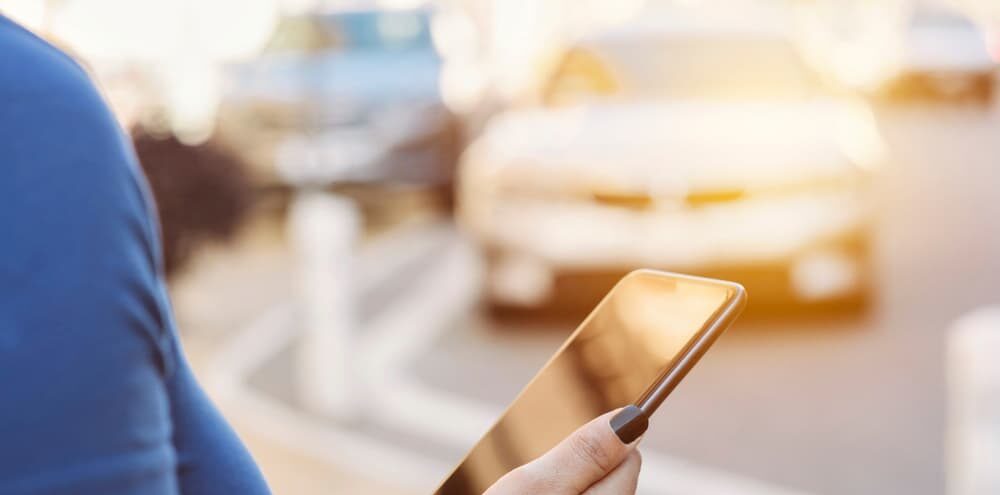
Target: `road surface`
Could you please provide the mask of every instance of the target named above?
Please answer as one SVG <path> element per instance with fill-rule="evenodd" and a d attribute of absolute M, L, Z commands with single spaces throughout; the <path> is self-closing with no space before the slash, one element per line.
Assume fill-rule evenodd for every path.
<path fill-rule="evenodd" d="M 881 109 L 880 123 L 892 156 L 877 180 L 878 216 L 875 237 L 876 304 L 867 314 L 836 319 L 741 322 L 725 335 L 658 412 L 643 447 L 695 466 L 697 476 L 723 475 L 760 482 L 792 492 L 824 494 L 939 494 L 945 490 L 945 416 L 944 347 L 946 330 L 957 317 L 979 306 L 1000 301 L 1000 199 L 995 190 L 1000 186 L 1000 118 L 994 113 L 972 109 L 939 107 Z M 494 411 L 509 401 L 571 330 L 571 326 L 542 323 L 502 324 L 485 319 L 469 304 L 426 331 L 404 324 L 383 331 L 416 342 L 413 353 L 395 365 L 406 379 Z M 396 320 L 383 317 L 398 306 L 419 307 L 420 298 L 437 298 L 420 277 L 437 276 L 442 287 L 453 284 L 462 271 L 439 275 L 448 251 L 432 249 L 366 293 L 361 315 L 365 323 Z M 443 452 L 444 465 L 461 453 L 461 446 L 436 447 L 443 439 L 422 444 L 419 417 L 393 424 L 340 424 L 328 418 L 330 428 L 348 428 L 385 439 L 411 427 L 401 444 L 416 457 Z M 253 373 L 251 384 L 274 399 L 296 405 L 288 390 L 290 352 L 279 352 Z M 399 346 L 392 337 L 383 343 Z"/>

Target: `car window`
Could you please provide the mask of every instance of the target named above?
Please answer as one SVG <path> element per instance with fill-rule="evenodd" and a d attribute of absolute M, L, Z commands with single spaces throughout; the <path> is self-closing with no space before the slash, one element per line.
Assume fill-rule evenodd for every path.
<path fill-rule="evenodd" d="M 621 89 L 611 66 L 605 63 L 598 54 L 585 49 L 572 49 L 564 56 L 545 90 L 544 100 L 549 105 L 569 104 L 582 100 L 599 97 L 606 97 L 619 93 Z"/>
<path fill-rule="evenodd" d="M 281 20 L 276 28 L 274 33 L 264 49 L 264 53 L 306 53 L 322 51 L 337 46 L 337 40 L 326 32 L 314 17 L 288 17 Z"/>
<path fill-rule="evenodd" d="M 801 97 L 817 93 L 823 88 L 818 79 L 804 64 L 790 43 L 780 39 L 750 39 L 734 37 L 730 38 L 683 38 L 660 40 L 632 40 L 596 45 L 585 51 L 584 63 L 579 62 L 581 50 L 571 50 L 564 61 L 557 69 L 547 87 L 545 101 L 563 103 L 569 100 L 594 99 L 673 98 L 762 98 Z"/>
<path fill-rule="evenodd" d="M 429 13 L 424 11 L 364 11 L 292 17 L 282 19 L 265 50 L 266 53 L 289 52 L 352 51 L 366 50 L 371 51 L 388 51 L 418 49 L 433 49 L 429 29 Z"/>
<path fill-rule="evenodd" d="M 410 11 L 357 12 L 325 16 L 322 19 L 322 26 L 329 35 L 338 40 L 340 47 L 345 50 L 395 50 L 419 48 L 429 48 L 431 44 L 428 15 L 424 12 Z"/>
<path fill-rule="evenodd" d="M 942 9 L 936 9 L 922 8 L 916 10 L 911 19 L 911 24 L 915 27 L 942 28 L 973 29 L 976 27 L 970 19 L 958 13 Z"/>

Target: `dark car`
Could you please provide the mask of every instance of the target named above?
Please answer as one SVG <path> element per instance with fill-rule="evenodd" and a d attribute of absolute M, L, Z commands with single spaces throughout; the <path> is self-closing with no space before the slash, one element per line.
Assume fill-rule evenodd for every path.
<path fill-rule="evenodd" d="M 344 10 L 283 18 L 268 46 L 256 60 L 226 68 L 227 88 L 220 112 L 219 134 L 250 162 L 258 179 L 265 183 L 332 183 L 382 182 L 427 186 L 450 190 L 459 142 L 457 121 L 443 104 L 439 90 L 440 58 L 430 36 L 430 10 Z"/>
<path fill-rule="evenodd" d="M 989 104 L 993 97 L 997 64 L 990 53 L 986 38 L 982 30 L 972 19 L 958 12 L 946 9 L 921 7 L 913 11 L 906 28 L 901 69 L 897 77 L 889 81 L 883 90 L 887 97 L 898 99 L 932 99 L 965 100 Z"/>

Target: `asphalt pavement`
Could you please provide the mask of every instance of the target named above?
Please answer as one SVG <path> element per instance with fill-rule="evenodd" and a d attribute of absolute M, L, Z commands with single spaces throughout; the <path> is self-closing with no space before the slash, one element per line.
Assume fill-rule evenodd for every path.
<path fill-rule="evenodd" d="M 867 313 L 813 319 L 742 321 L 725 334 L 658 412 L 643 445 L 664 460 L 649 466 L 668 466 L 645 493 L 694 493 L 937 494 L 945 491 L 945 341 L 948 328 L 957 317 L 979 306 L 1000 301 L 1000 204 L 997 199 L 1000 121 L 995 112 L 949 106 L 889 107 L 879 110 L 880 125 L 890 147 L 890 159 L 876 179 L 877 219 L 874 231 L 876 300 Z M 373 390 L 388 382 L 381 395 L 412 401 L 393 403 L 409 417 L 382 417 L 366 424 L 348 423 L 306 412 L 281 415 L 282 429 L 299 419 L 310 424 L 303 441 L 322 429 L 350 431 L 352 441 L 370 437 L 389 442 L 398 437 L 408 437 L 392 451 L 395 459 L 437 457 L 435 463 L 414 465 L 415 478 L 436 480 L 463 449 L 465 434 L 444 438 L 431 422 L 420 422 L 420 410 L 438 418 L 437 398 L 450 401 L 448 415 L 472 403 L 474 413 L 453 415 L 455 421 L 473 431 L 508 402 L 552 353 L 574 325 L 539 322 L 498 322 L 485 317 L 465 300 L 454 314 L 424 324 L 407 315 L 431 314 L 419 298 L 429 301 L 465 290 L 455 279 L 476 274 L 462 262 L 442 265 L 452 251 L 441 228 L 433 228 L 431 241 L 393 276 L 372 284 L 363 298 L 361 338 L 372 347 L 358 350 L 358 355 L 373 353 L 394 364 L 390 374 L 375 368 Z M 289 342 L 251 371 L 249 383 L 270 399 L 296 407 L 294 396 L 289 396 L 294 344 Z M 384 250 L 361 265 L 379 266 L 392 250 Z M 401 251 L 414 251 L 415 243 L 403 239 Z M 716 490 L 703 479 L 726 479 Z M 673 475 L 678 487 L 670 490 Z"/>
<path fill-rule="evenodd" d="M 877 214 L 875 237 L 876 302 L 866 314 L 811 320 L 742 322 L 725 335 L 675 392 L 654 420 L 645 445 L 680 458 L 815 494 L 939 494 L 945 490 L 945 416 L 944 343 L 948 327 L 957 317 L 979 306 L 1000 301 L 1000 143 L 1000 120 L 995 113 L 969 108 L 926 106 L 884 108 L 879 111 L 880 126 L 890 148 L 890 159 L 876 180 Z M 457 391 L 501 402 L 509 399 L 570 330 L 570 326 L 502 325 L 476 320 L 484 329 L 469 324 L 453 330 L 434 354 L 424 360 L 427 376 Z M 508 350 L 508 359 L 498 357 L 498 349 Z M 502 373 L 481 365 L 491 361 Z M 478 370 L 456 375 L 455 369 Z"/>

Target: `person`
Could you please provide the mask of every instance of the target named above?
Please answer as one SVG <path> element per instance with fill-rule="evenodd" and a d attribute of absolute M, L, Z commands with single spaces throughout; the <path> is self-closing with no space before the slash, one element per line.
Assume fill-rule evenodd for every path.
<path fill-rule="evenodd" d="M 83 70 L 67 56 L 8 19 L 0 18 L 0 233 L 0 494 L 265 494 L 270 490 L 251 456 L 199 386 L 181 349 L 164 285 L 155 213 L 129 142 Z M 633 494 L 640 461 L 633 445 L 624 445 L 610 428 L 608 415 L 585 426 L 543 457 L 508 474 L 489 490 L 490 495 L 537 493 L 564 494 Z"/>

